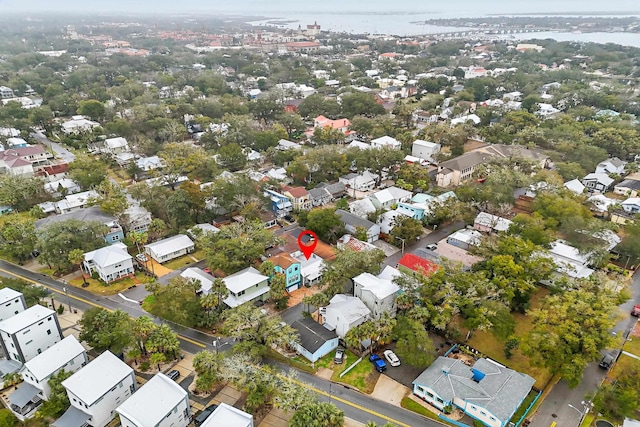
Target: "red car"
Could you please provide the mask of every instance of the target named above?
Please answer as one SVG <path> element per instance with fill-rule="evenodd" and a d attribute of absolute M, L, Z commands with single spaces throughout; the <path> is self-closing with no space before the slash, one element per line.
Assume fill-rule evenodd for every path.
<path fill-rule="evenodd" d="M 640 304 L 636 304 L 631 311 L 631 315 L 635 316 L 640 317 Z"/>

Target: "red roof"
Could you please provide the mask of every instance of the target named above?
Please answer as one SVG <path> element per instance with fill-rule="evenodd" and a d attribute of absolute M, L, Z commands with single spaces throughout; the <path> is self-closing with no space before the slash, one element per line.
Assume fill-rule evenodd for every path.
<path fill-rule="evenodd" d="M 439 268 L 438 264 L 437 264 L 413 254 L 407 253 L 399 260 L 398 265 L 401 265 L 413 271 L 422 273 L 427 277 L 431 275 Z"/>
<path fill-rule="evenodd" d="M 284 192 L 287 192 L 291 194 L 291 196 L 298 199 L 307 196 L 309 193 L 304 187 L 300 186 L 298 187 L 283 187 Z"/>

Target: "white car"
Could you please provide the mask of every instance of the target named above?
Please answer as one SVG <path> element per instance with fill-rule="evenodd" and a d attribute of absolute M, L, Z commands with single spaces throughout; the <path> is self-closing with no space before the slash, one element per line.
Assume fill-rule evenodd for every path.
<path fill-rule="evenodd" d="M 396 367 L 401 365 L 400 361 L 396 354 L 391 350 L 387 350 L 383 352 L 383 354 L 385 358 L 391 366 Z"/>

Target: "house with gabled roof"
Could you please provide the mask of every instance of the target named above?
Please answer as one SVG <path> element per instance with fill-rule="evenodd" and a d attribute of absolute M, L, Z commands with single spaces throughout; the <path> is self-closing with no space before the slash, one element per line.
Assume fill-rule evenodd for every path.
<path fill-rule="evenodd" d="M 292 204 L 294 211 L 309 210 L 312 208 L 312 203 L 310 195 L 308 191 L 302 186 L 294 187 L 286 186 L 282 188 L 283 194 L 289 198 Z"/>
<path fill-rule="evenodd" d="M 161 264 L 193 252 L 195 248 L 194 242 L 187 236 L 183 234 L 180 234 L 152 243 L 145 245 L 145 253 Z"/>
<path fill-rule="evenodd" d="M 69 120 L 65 122 L 61 125 L 62 132 L 68 135 L 71 134 L 78 134 L 87 132 L 91 132 L 95 128 L 101 125 L 97 122 L 86 119 L 83 115 L 75 115 Z"/>
<path fill-rule="evenodd" d="M 182 278 L 195 280 L 200 283 L 200 287 L 198 293 L 205 295 L 209 294 L 213 286 L 214 277 L 207 273 L 201 269 L 196 267 L 191 267 L 184 270 L 180 275 Z"/>
<path fill-rule="evenodd" d="M 412 192 L 393 186 L 384 189 L 376 192 L 369 196 L 373 202 L 375 206 L 379 209 L 390 209 L 394 205 L 396 205 L 401 202 L 406 202 L 410 200 L 412 196 Z"/>
<path fill-rule="evenodd" d="M 6 287 L 1 289 L 0 290 L 0 322 L 26 310 L 26 302 L 23 294 L 10 288 Z"/>
<path fill-rule="evenodd" d="M 400 150 L 402 146 L 401 142 L 396 139 L 389 136 L 382 136 L 371 141 L 371 147 L 379 149 L 386 147 L 386 148 L 390 148 L 396 150 Z"/>
<path fill-rule="evenodd" d="M 85 253 L 83 264 L 84 269 L 90 276 L 94 271 L 106 284 L 134 274 L 133 257 L 127 252 L 127 247 L 124 243 L 118 242 L 109 246 Z"/>
<path fill-rule="evenodd" d="M 316 188 L 323 188 L 329 193 L 330 197 L 329 201 L 333 201 L 341 198 L 346 195 L 346 187 L 344 183 L 340 182 L 330 184 L 328 183 L 322 183 L 318 184 Z"/>
<path fill-rule="evenodd" d="M 345 226 L 346 231 L 352 234 L 356 233 L 358 227 L 363 227 L 367 233 L 367 242 L 371 243 L 379 239 L 380 230 L 380 226 L 366 219 L 357 216 L 341 209 L 337 209 L 335 213 L 340 217 Z"/>
<path fill-rule="evenodd" d="M 493 232 L 504 232 L 508 231 L 513 221 L 494 215 L 490 214 L 486 212 L 480 212 L 477 216 L 474 221 L 474 228 L 479 231 L 488 233 Z"/>
<path fill-rule="evenodd" d="M 426 277 L 430 276 L 438 270 L 439 265 L 432 261 L 411 253 L 405 253 L 398 262 L 397 269 L 401 272 L 413 275 L 420 275 Z"/>
<path fill-rule="evenodd" d="M 440 356 L 413 381 L 413 394 L 441 410 L 448 406 L 456 406 L 464 413 L 490 427 L 500 427 L 507 426 L 511 418 L 521 405 L 535 383 L 534 379 L 528 375 L 515 371 L 486 358 L 480 358 L 471 366 L 467 365 L 464 360 L 449 358 Z"/>
<path fill-rule="evenodd" d="M 354 296 L 360 298 L 363 302 L 371 311 L 373 317 L 378 318 L 385 312 L 395 315 L 397 309 L 396 300 L 400 289 L 394 280 L 403 274 L 393 267 L 386 266 L 382 272 L 377 275 L 365 272 L 353 278 L 354 286 Z"/>
<path fill-rule="evenodd" d="M 295 344 L 296 349 L 299 353 L 310 361 L 315 362 L 338 347 L 339 339 L 335 332 L 324 327 L 310 318 L 302 318 L 294 321 L 290 326 L 297 331 L 299 336 L 299 343 Z"/>
<path fill-rule="evenodd" d="M 188 393 L 177 383 L 162 373 L 157 373 L 136 392 L 116 408 L 122 427 L 187 427 L 191 421 L 191 411 Z"/>
<path fill-rule="evenodd" d="M 230 427 L 254 427 L 253 417 L 252 415 L 234 407 L 223 402 L 221 402 L 218 406 L 204 422 L 200 427 L 217 427 L 221 426 Z"/>
<path fill-rule="evenodd" d="M 309 196 L 312 207 L 320 207 L 325 205 L 331 202 L 332 198 L 331 194 L 326 188 L 322 187 L 318 187 L 313 189 L 309 190 Z"/>
<path fill-rule="evenodd" d="M 285 275 L 286 290 L 289 292 L 296 290 L 300 287 L 302 278 L 301 273 L 301 265 L 299 261 L 288 254 L 283 252 L 275 255 L 268 260 L 273 263 L 275 272 Z"/>
<path fill-rule="evenodd" d="M 589 189 L 590 192 L 606 193 L 615 181 L 614 179 L 610 177 L 607 173 L 591 173 L 582 178 L 582 184 Z"/>
<path fill-rule="evenodd" d="M 229 292 L 229 296 L 223 302 L 228 306 L 233 308 L 247 302 L 266 301 L 269 297 L 270 288 L 268 284 L 269 277 L 262 274 L 252 266 L 223 278 L 223 280 Z"/>
<path fill-rule="evenodd" d="M 337 294 L 331 299 L 329 304 L 324 308 L 322 316 L 324 326 L 334 330 L 338 337 L 344 338 L 349 330 L 360 325 L 370 318 L 371 312 L 363 302 L 359 298 L 343 294 Z"/>
<path fill-rule="evenodd" d="M 614 158 L 610 158 L 605 160 L 601 162 L 596 166 L 595 173 L 604 173 L 609 174 L 624 175 L 625 171 L 626 162 L 621 160 L 615 156 Z"/>

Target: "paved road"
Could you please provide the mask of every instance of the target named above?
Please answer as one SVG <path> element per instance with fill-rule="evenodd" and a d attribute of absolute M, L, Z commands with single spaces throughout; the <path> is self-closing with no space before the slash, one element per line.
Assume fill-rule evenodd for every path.
<path fill-rule="evenodd" d="M 549 427 L 554 420 L 559 427 L 577 427 L 580 417 L 579 411 L 584 411 L 584 406 L 581 402 L 585 401 L 585 396 L 598 388 L 607 373 L 598 366 L 598 362 L 591 362 L 584 371 L 581 383 L 575 389 L 570 389 L 565 381 L 561 381 L 554 387 L 538 410 L 530 427 Z M 634 304 L 640 302 L 640 274 L 634 274 L 632 284 L 632 298 L 620 306 L 621 311 L 624 315 L 623 319 L 616 324 L 614 330 L 615 334 L 627 334 L 635 324 L 637 319 L 629 314 Z M 570 407 L 569 403 L 580 410 L 578 411 Z"/>
<path fill-rule="evenodd" d="M 55 153 L 57 157 L 63 159 L 66 163 L 70 163 L 74 161 L 76 156 L 61 145 L 50 140 L 41 132 L 35 132 L 31 134 L 31 135 L 42 144 L 51 148 L 51 150 Z"/>
<path fill-rule="evenodd" d="M 433 231 L 412 244 L 405 247 L 405 253 L 409 253 L 418 248 L 424 248 L 429 244 L 436 243 L 457 230 L 464 228 L 465 223 L 461 221 L 446 225 Z M 400 251 L 386 258 L 383 262 L 386 265 L 395 267 L 403 255 Z"/>

